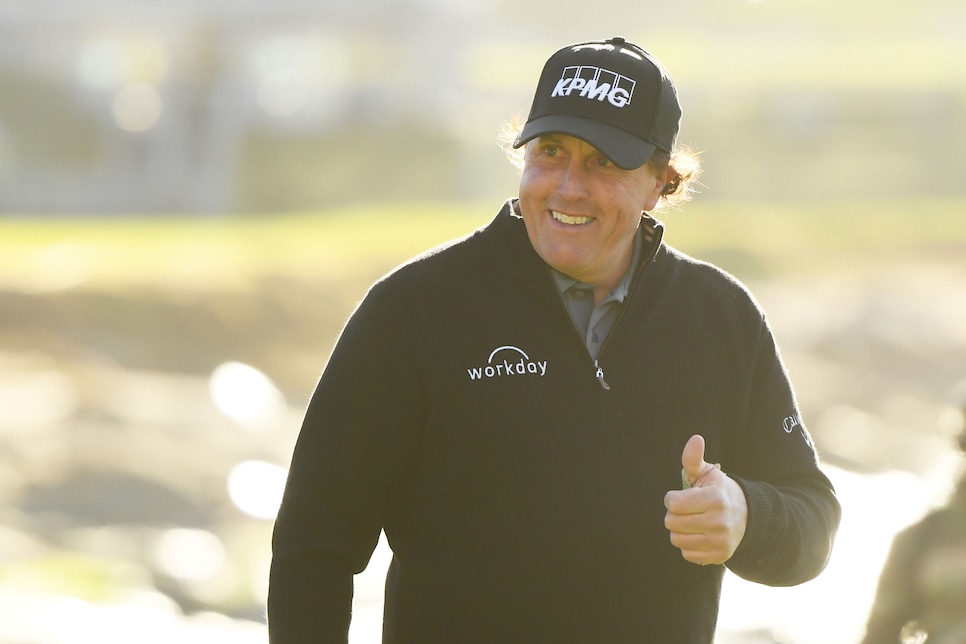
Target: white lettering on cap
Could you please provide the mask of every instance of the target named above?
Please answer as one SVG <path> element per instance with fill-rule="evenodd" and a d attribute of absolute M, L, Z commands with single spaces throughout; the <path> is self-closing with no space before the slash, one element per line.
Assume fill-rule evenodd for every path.
<path fill-rule="evenodd" d="M 602 101 L 606 98 L 608 102 L 616 107 L 621 108 L 630 103 L 636 82 L 632 79 L 605 69 L 592 66 L 569 66 L 564 69 L 561 77 L 556 84 L 550 97 L 570 97 L 575 91 L 580 98 Z"/>

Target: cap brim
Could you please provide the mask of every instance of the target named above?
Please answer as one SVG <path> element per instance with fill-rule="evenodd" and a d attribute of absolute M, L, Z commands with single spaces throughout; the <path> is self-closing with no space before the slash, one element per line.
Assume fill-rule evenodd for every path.
<path fill-rule="evenodd" d="M 657 147 L 622 130 L 587 118 L 569 115 L 548 115 L 531 120 L 525 126 L 513 144 L 513 148 L 518 148 L 534 138 L 548 133 L 563 133 L 582 139 L 602 152 L 619 167 L 629 170 L 642 166 L 650 157 Z"/>

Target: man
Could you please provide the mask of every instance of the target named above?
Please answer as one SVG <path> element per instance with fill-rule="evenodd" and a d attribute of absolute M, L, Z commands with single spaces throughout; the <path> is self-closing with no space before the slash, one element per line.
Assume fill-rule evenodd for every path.
<path fill-rule="evenodd" d="M 776 585 L 798 584 L 817 575 L 825 566 L 841 513 L 831 486 L 821 471 L 765 318 L 744 288 L 731 277 L 662 243 L 663 226 L 647 213 L 662 199 L 686 190 L 688 178 L 675 164 L 675 143 L 681 112 L 674 87 L 664 68 L 640 47 L 618 38 L 563 47 L 548 60 L 540 77 L 530 117 L 513 145 L 524 150 L 519 199 L 508 201 L 492 223 L 464 239 L 416 259 L 374 285 L 345 327 L 311 400 L 296 448 L 275 531 L 268 611 L 271 642 L 346 642 L 354 574 L 363 570 L 383 528 L 394 554 L 386 579 L 385 643 L 710 642 L 714 635 L 723 565 L 748 579 Z"/>
<path fill-rule="evenodd" d="M 882 642 L 900 642 L 927 641 L 931 644 L 960 644 L 966 641 L 966 472 L 958 480 L 947 502 L 896 535 L 882 569 L 874 602 L 869 615 L 863 644 L 878 644 Z M 950 409 L 958 426 L 957 447 L 966 453 L 966 380 L 953 389 L 953 405 Z"/>

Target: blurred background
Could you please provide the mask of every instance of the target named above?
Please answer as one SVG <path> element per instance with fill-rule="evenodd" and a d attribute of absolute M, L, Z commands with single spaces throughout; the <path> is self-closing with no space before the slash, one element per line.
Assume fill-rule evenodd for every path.
<path fill-rule="evenodd" d="M 966 9 L 959 0 L 922 0 L 915 3 L 826 0 L 681 0 L 675 3 L 470 0 L 281 0 L 267 1 L 0 0 L 0 644 L 151 642 L 267 642 L 264 613 L 272 524 L 304 407 L 343 322 L 374 279 L 416 252 L 484 225 L 516 190 L 517 175 L 496 144 L 498 129 L 513 114 L 526 114 L 543 61 L 564 43 L 621 35 L 656 53 L 675 78 L 685 110 L 681 139 L 703 153 L 705 173 L 695 202 L 663 214 L 670 244 L 725 267 L 751 286 L 771 318 L 809 427 L 846 508 L 840 538 L 827 573 L 800 588 L 769 589 L 726 578 L 717 642 L 845 643 L 858 641 L 892 534 L 944 500 L 963 465 L 953 446 L 952 388 L 966 376 Z M 383 541 L 358 583 L 352 641 L 378 642 L 382 579 L 389 556 Z"/>

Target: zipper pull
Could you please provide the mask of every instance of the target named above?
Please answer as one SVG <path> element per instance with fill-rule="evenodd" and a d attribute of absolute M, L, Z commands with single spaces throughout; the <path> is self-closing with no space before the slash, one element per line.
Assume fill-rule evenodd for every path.
<path fill-rule="evenodd" d="M 610 387 L 605 380 L 602 368 L 599 365 L 597 360 L 595 358 L 594 364 L 596 371 L 596 378 L 601 387 L 605 390 L 609 391 Z"/>

